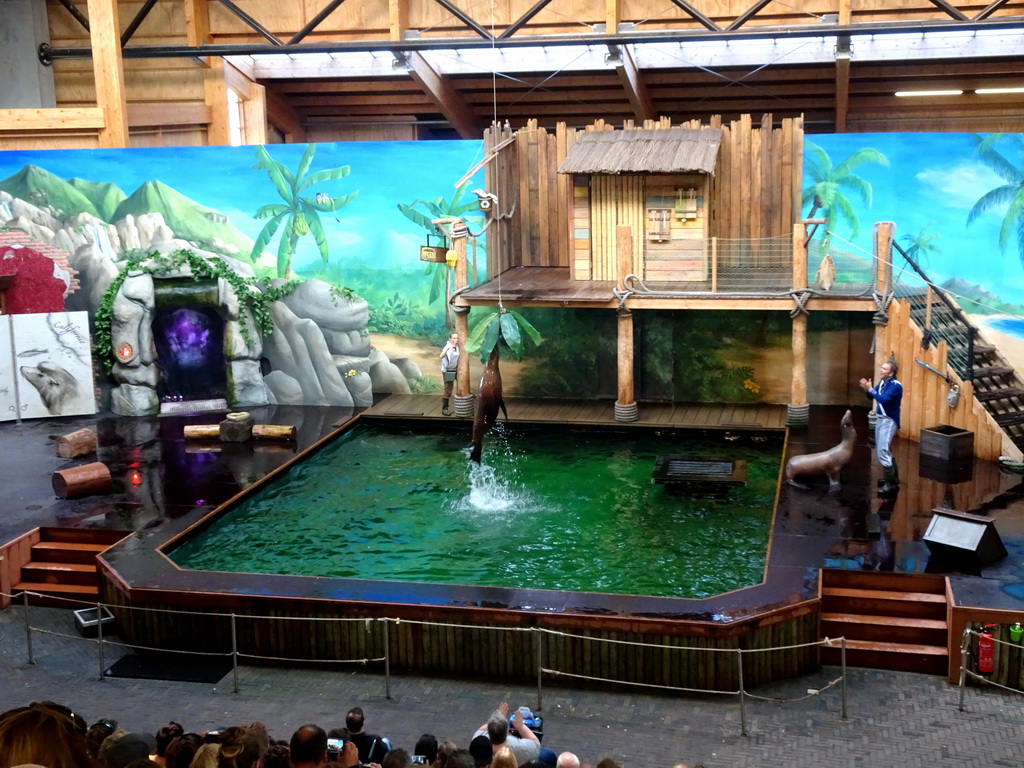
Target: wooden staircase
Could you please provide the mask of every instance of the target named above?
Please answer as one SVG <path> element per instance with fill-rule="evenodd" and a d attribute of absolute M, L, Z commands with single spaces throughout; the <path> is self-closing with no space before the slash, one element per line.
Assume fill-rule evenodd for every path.
<path fill-rule="evenodd" d="M 99 581 L 96 556 L 127 536 L 127 532 L 74 529 L 41 528 L 39 540 L 31 546 L 29 561 L 21 566 L 20 576 L 14 585 L 12 592 L 20 603 L 22 593 L 29 592 L 28 604 L 79 609 L 87 606 L 82 603 L 94 603 L 99 601 Z"/>
<path fill-rule="evenodd" d="M 963 380 L 972 382 L 975 399 L 990 413 L 997 424 L 1018 448 L 1024 449 L 1024 380 L 994 345 L 988 342 L 959 309 L 951 298 L 944 295 L 941 290 L 935 288 L 904 296 L 910 302 L 911 317 L 932 344 L 944 339 L 947 345 L 947 362 Z"/>
<path fill-rule="evenodd" d="M 846 638 L 846 664 L 853 666 L 946 675 L 948 670 L 948 626 L 946 580 L 941 576 L 917 575 L 822 569 L 819 580 L 821 601 L 820 634 L 822 638 Z M 841 650 L 838 641 L 833 647 L 822 647 L 821 660 L 823 664 L 837 665 L 841 663 Z"/>

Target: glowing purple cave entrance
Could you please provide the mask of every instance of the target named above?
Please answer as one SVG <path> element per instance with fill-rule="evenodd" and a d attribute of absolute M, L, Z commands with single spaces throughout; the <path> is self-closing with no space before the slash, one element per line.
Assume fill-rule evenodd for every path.
<path fill-rule="evenodd" d="M 226 363 L 224 355 L 224 321 L 215 308 L 193 308 L 157 309 L 153 323 L 153 331 L 161 376 L 157 389 L 161 401 L 187 400 L 224 397 L 226 393 Z"/>

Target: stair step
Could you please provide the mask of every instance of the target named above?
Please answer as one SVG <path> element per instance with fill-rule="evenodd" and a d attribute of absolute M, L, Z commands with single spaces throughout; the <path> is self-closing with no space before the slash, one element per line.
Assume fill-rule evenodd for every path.
<path fill-rule="evenodd" d="M 1014 373 L 1014 368 L 1006 366 L 990 366 L 988 367 L 977 367 L 973 369 L 973 374 L 974 378 L 988 378 L 1000 376 L 1005 376 Z"/>
<path fill-rule="evenodd" d="M 58 563 L 30 561 L 21 568 L 21 579 L 27 582 L 52 584 L 76 584 L 90 586 L 98 586 L 99 582 L 98 570 L 94 564 L 78 563 Z"/>
<path fill-rule="evenodd" d="M 37 593 L 26 596 L 29 605 L 53 607 L 68 609 L 79 609 L 98 602 L 100 597 L 98 586 L 90 586 L 71 584 L 52 584 L 32 582 L 18 582 L 11 591 L 15 596 L 16 602 L 20 603 L 22 599 L 21 594 L 25 592 Z"/>
<path fill-rule="evenodd" d="M 861 640 L 846 638 L 846 650 L 867 651 L 875 653 L 896 654 L 948 657 L 948 652 L 945 646 L 937 646 L 931 645 Z M 840 648 L 839 642 L 837 639 L 831 648 Z"/>
<path fill-rule="evenodd" d="M 884 590 L 862 589 L 839 587 L 826 587 L 822 589 L 822 596 L 854 598 L 861 598 L 885 601 L 906 601 L 923 603 L 946 604 L 946 599 L 945 595 L 923 592 L 904 592 Z"/>
<path fill-rule="evenodd" d="M 1024 423 L 1024 411 L 1015 411 L 999 414 L 993 414 L 993 419 L 999 426 L 1004 427 L 1012 426 Z"/>
<path fill-rule="evenodd" d="M 844 636 L 850 640 L 945 646 L 948 639 L 948 628 L 946 620 L 898 616 L 838 613 L 822 613 L 821 618 L 821 635 L 831 637 Z"/>
<path fill-rule="evenodd" d="M 864 589 L 829 587 L 822 587 L 822 612 L 835 613 L 858 614 L 877 616 L 891 616 L 894 620 L 906 617 L 921 619 L 943 620 L 946 616 L 947 604 L 945 595 L 923 592 L 895 591 Z"/>
<path fill-rule="evenodd" d="M 996 351 L 996 347 L 991 345 L 983 344 L 975 342 L 973 346 L 973 350 L 975 357 L 992 354 Z"/>
<path fill-rule="evenodd" d="M 1001 399 L 1008 399 L 1014 397 L 1020 397 L 1024 396 L 1024 388 L 1018 387 L 1010 387 L 981 392 L 975 392 L 976 399 L 981 402 L 989 402 Z"/>
<path fill-rule="evenodd" d="M 31 549 L 32 559 L 37 562 L 64 563 L 94 563 L 97 555 L 109 548 L 110 544 L 98 543 L 47 541 L 42 541 L 33 545 Z"/>
<path fill-rule="evenodd" d="M 821 620 L 840 623 L 881 625 L 889 628 L 897 625 L 923 629 L 939 629 L 945 631 L 948 627 L 947 622 L 943 620 L 859 614 L 821 613 Z"/>
<path fill-rule="evenodd" d="M 83 543 L 92 544 L 102 544 L 105 548 L 120 541 L 130 533 L 124 531 L 45 527 L 40 529 L 40 537 L 42 541 L 49 542 Z"/>
<path fill-rule="evenodd" d="M 866 571 L 839 569 L 822 569 L 822 588 L 848 588 L 861 590 L 866 589 L 870 590 L 923 593 L 946 595 L 946 578 L 940 575 Z"/>

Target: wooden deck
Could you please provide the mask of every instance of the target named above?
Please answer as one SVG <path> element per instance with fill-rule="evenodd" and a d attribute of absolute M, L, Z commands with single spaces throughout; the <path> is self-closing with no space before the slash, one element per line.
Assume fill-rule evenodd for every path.
<path fill-rule="evenodd" d="M 613 291 L 616 286 L 614 281 L 573 280 L 568 267 L 514 267 L 457 296 L 456 306 L 495 306 L 499 304 L 520 306 L 590 308 L 617 308 L 620 304 Z M 743 273 L 742 283 L 731 285 L 724 278 L 718 281 L 718 293 L 711 291 L 711 281 L 687 282 L 646 282 L 648 289 L 657 292 L 682 292 L 690 295 L 676 296 L 634 294 L 627 299 L 626 306 L 632 309 L 766 310 L 789 311 L 794 307 L 793 299 L 783 295 L 789 288 L 789 281 L 778 282 L 777 272 L 758 280 L 749 270 Z M 878 309 L 870 297 L 850 296 L 835 288 L 832 295 L 811 297 L 806 305 L 808 309 L 825 309 L 839 311 L 874 311 Z M 773 298 L 763 297 L 764 292 L 781 294 Z"/>
<path fill-rule="evenodd" d="M 510 423 L 565 423 L 625 427 L 664 427 L 710 429 L 742 429 L 785 430 L 787 411 L 786 405 L 757 404 L 747 405 L 692 403 L 642 403 L 639 407 L 638 421 L 632 422 L 617 422 L 614 416 L 614 402 L 606 400 L 563 400 L 520 398 L 509 398 L 506 403 Z M 393 394 L 365 411 L 365 415 L 386 418 L 425 418 L 452 419 L 441 414 L 441 395 L 397 395 Z"/>

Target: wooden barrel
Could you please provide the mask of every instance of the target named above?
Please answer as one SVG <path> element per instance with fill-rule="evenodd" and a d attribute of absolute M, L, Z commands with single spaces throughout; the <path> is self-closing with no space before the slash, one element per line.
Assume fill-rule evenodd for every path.
<path fill-rule="evenodd" d="M 112 480 L 109 468 L 101 461 L 57 471 L 52 475 L 52 484 L 54 492 L 62 499 L 74 498 L 111 489 Z"/>
<path fill-rule="evenodd" d="M 71 433 L 66 434 L 58 438 L 56 442 L 56 456 L 63 458 L 72 458 L 96 452 L 98 443 L 96 434 L 92 429 L 84 428 Z"/>

